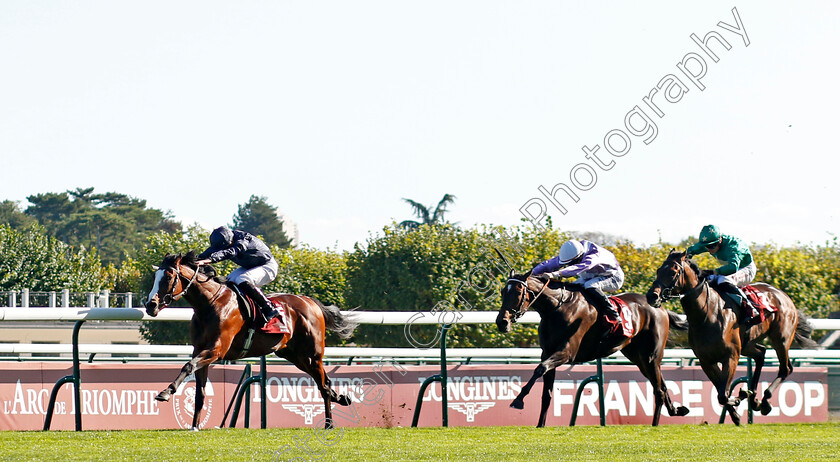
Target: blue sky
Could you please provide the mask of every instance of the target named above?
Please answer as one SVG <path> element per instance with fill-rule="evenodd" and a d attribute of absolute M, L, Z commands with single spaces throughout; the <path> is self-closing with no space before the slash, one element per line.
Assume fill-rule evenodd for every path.
<path fill-rule="evenodd" d="M 446 192 L 458 196 L 449 218 L 467 227 L 477 223 L 519 225 L 522 206 L 539 197 L 558 228 L 622 235 L 643 244 L 694 236 L 708 222 L 752 242 L 823 243 L 838 230 L 836 136 L 840 95 L 837 85 L 838 6 L 831 2 L 705 2 L 698 4 L 663 2 L 361 2 L 40 2 L 0 3 L 0 63 L 0 198 L 24 202 L 27 195 L 91 186 L 143 198 L 186 223 L 196 222 L 208 228 L 226 223 L 251 194 L 264 196 L 298 225 L 301 241 L 315 247 L 349 249 L 392 221 L 412 218 L 403 197 L 434 205 Z M 615 129 L 628 133 L 624 117 L 638 105 L 656 126 L 656 138 L 628 135 L 632 146 L 623 157 L 606 153 L 603 139 Z M 659 100 L 663 115 L 657 117 L 643 99 L 669 74 L 682 78 L 688 89 L 676 103 Z M 692 52 L 706 59 L 701 91 L 677 67 Z M 561 214 L 539 191 L 563 183 L 575 190 L 577 203 L 561 193 L 567 213 Z M 709 44 L 720 60 L 714 63 L 689 36 L 703 37 L 715 30 L 731 47 Z M 581 147 L 597 145 L 608 171 L 586 158 Z M 737 25 L 732 9 L 736 8 L 749 41 L 717 24 Z M 689 59 L 689 72 L 700 69 Z"/>

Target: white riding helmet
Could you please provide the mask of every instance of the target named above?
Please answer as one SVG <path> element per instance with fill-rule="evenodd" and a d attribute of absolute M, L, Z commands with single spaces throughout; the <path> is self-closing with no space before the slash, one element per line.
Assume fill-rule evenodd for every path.
<path fill-rule="evenodd" d="M 574 240 L 569 240 L 562 245 L 559 252 L 559 263 L 564 265 L 569 263 L 580 257 L 584 252 L 584 248 L 580 241 Z"/>

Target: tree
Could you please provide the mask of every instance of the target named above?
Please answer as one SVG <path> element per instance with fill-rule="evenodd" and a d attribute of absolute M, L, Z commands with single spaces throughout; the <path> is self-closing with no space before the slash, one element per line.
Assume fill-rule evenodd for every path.
<path fill-rule="evenodd" d="M 135 251 L 140 247 L 147 236 L 158 231 L 172 233 L 181 232 L 181 224 L 174 220 L 170 214 L 146 206 L 146 201 L 114 192 L 94 195 L 94 187 L 59 193 L 50 193 L 34 195 L 27 198 L 32 205 L 26 209 L 26 214 L 38 220 L 50 233 L 69 245 L 79 248 L 96 248 L 104 263 L 118 264 L 128 257 L 133 256 Z"/>
<path fill-rule="evenodd" d="M 278 215 L 277 211 L 277 207 L 270 205 L 265 197 L 260 197 L 252 195 L 247 203 L 243 204 L 238 207 L 238 212 L 233 218 L 232 227 L 238 229 L 248 232 L 254 235 L 261 236 L 264 242 L 270 246 L 276 246 L 282 248 L 286 248 L 291 246 L 291 241 L 287 236 L 284 230 L 283 222 Z"/>
<path fill-rule="evenodd" d="M 445 194 L 433 211 L 430 206 L 425 206 L 411 199 L 403 198 L 403 200 L 412 206 L 415 216 L 421 221 L 406 220 L 399 223 L 399 228 L 411 229 L 415 229 L 423 225 L 440 225 L 445 223 L 444 218 L 444 214 L 448 211 L 447 207 L 455 202 L 456 196 L 449 194 Z"/>
<path fill-rule="evenodd" d="M 20 229 L 25 228 L 36 222 L 36 220 L 23 212 L 19 207 L 18 203 L 10 200 L 5 200 L 0 203 L 0 225 L 5 224 L 14 229 Z"/>
<path fill-rule="evenodd" d="M 99 258 L 94 250 L 72 250 L 68 245 L 49 235 L 42 226 L 34 224 L 25 229 L 19 230 L 0 224 L 0 290 L 16 290 L 27 288 L 37 291 L 53 291 L 65 289 L 78 292 L 85 291 L 97 291 L 106 287 Z"/>

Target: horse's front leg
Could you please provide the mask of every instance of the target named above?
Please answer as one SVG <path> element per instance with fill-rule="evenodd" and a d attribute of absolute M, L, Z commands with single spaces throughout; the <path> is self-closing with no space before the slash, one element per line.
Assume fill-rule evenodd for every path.
<path fill-rule="evenodd" d="M 543 361 L 536 367 L 532 376 L 527 383 L 522 389 L 519 394 L 511 404 L 510 407 L 517 409 L 524 409 L 524 397 L 527 396 L 537 380 L 541 377 L 548 371 L 555 368 L 559 365 L 567 363 L 571 357 L 567 347 L 566 349 L 556 352 Z"/>
<path fill-rule="evenodd" d="M 724 369 L 720 368 L 717 363 L 712 360 L 700 361 L 701 367 L 716 389 L 719 404 L 722 405 L 736 425 L 740 425 L 740 416 L 738 415 L 736 407 L 740 404 L 740 399 L 729 396 L 728 390 L 732 379 L 735 365 L 737 365 L 737 356 L 734 359 L 730 358 Z"/>
<path fill-rule="evenodd" d="M 543 377 L 544 385 L 542 396 L 541 409 L 537 428 L 541 428 L 544 427 L 549 406 L 553 396 L 553 390 L 556 374 L 556 369 L 553 368 L 545 373 Z"/>
<path fill-rule="evenodd" d="M 215 349 L 207 349 L 194 354 L 193 358 L 183 366 L 179 374 L 172 383 L 155 397 L 156 400 L 164 402 L 169 401 L 172 395 L 188 376 L 197 370 L 207 366 L 219 357 L 214 353 Z"/>
<path fill-rule="evenodd" d="M 192 427 L 191 430 L 195 431 L 199 431 L 199 420 L 200 414 L 203 408 L 205 397 L 205 388 L 209 371 L 209 367 L 203 367 L 195 371 L 196 391 L 195 400 L 195 404 Z"/>

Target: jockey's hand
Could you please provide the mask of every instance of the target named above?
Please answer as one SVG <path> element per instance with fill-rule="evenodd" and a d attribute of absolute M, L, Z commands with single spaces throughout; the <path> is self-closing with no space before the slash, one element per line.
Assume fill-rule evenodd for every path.
<path fill-rule="evenodd" d="M 207 265 L 211 263 L 211 260 L 207 259 L 202 259 L 204 260 L 200 260 L 196 261 L 196 264 L 199 266 Z"/>
<path fill-rule="evenodd" d="M 707 270 L 705 269 L 700 271 L 700 278 L 703 279 L 711 279 L 711 276 L 714 276 L 714 270 Z"/>

